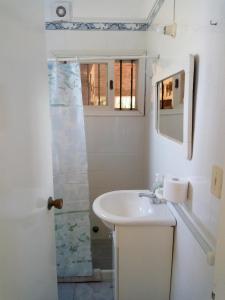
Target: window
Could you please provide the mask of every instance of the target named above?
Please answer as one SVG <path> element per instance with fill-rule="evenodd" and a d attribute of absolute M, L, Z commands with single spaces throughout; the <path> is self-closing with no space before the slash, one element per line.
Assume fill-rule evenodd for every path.
<path fill-rule="evenodd" d="M 137 73 L 136 75 L 137 69 L 137 61 L 132 60 L 130 61 L 125 61 L 119 60 L 121 61 L 115 61 L 114 66 L 114 81 L 115 85 L 114 100 L 114 107 L 115 109 L 130 110 L 136 109 L 136 83 Z"/>
<path fill-rule="evenodd" d="M 83 102 L 86 112 L 92 113 L 104 113 L 109 112 L 113 113 L 123 111 L 126 115 L 131 111 L 138 113 L 143 113 L 144 109 L 144 95 L 145 85 L 144 75 L 145 77 L 144 69 L 145 63 L 144 59 L 127 59 L 123 60 L 117 59 L 119 60 L 112 60 L 87 63 L 85 62 L 81 63 L 81 70 L 82 90 Z"/>
<path fill-rule="evenodd" d="M 82 89 L 83 103 L 84 105 L 101 106 L 106 106 L 107 104 L 107 64 L 95 63 L 93 64 L 81 64 L 81 73 Z"/>

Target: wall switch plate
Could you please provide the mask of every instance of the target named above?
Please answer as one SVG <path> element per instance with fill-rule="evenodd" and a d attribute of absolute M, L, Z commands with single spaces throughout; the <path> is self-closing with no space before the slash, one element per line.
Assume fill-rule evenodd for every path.
<path fill-rule="evenodd" d="M 223 169 L 218 166 L 213 166 L 212 170 L 211 185 L 211 193 L 216 197 L 220 199 L 222 194 L 223 175 Z"/>

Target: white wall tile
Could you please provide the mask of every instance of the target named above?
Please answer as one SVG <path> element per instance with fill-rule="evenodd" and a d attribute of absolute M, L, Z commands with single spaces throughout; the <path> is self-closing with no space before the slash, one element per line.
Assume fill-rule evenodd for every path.
<path fill-rule="evenodd" d="M 145 140 L 144 139 L 144 117 L 86 117 L 85 119 L 88 157 L 90 196 L 92 202 L 96 197 L 105 192 L 122 189 L 141 189 L 145 188 L 144 181 L 145 166 L 144 155 Z M 91 212 L 91 220 L 92 226 L 95 225 L 99 226 L 100 230 L 97 234 L 92 234 L 92 238 L 108 238 L 109 232 L 97 217 Z"/>

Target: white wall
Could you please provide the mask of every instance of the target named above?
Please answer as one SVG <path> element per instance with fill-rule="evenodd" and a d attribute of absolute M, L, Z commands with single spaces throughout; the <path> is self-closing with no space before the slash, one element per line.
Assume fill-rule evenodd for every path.
<path fill-rule="evenodd" d="M 144 182 L 144 150 L 145 146 L 144 125 L 144 117 L 140 116 L 126 117 L 128 116 L 86 116 L 85 118 L 88 160 L 91 203 L 98 196 L 104 192 L 121 189 L 141 189 L 145 187 Z M 112 32 L 60 31 L 46 31 L 48 56 L 52 58 L 52 51 L 59 51 L 62 53 L 81 53 L 87 51 L 95 53 L 115 53 L 138 52 L 146 48 L 145 32 Z M 98 218 L 91 212 L 91 224 L 100 226 L 100 231 L 92 237 L 94 238 L 108 238 L 108 231 Z"/>
<path fill-rule="evenodd" d="M 172 211 L 177 221 L 177 225 L 175 230 L 174 239 L 173 264 L 172 275 L 171 296 L 171 300 L 211 300 L 211 293 L 213 289 L 213 283 L 214 267 L 209 265 L 207 262 L 206 256 L 204 252 L 201 248 L 198 243 L 177 212 L 173 209 Z"/>
<path fill-rule="evenodd" d="M 193 148 L 193 157 L 191 161 L 186 160 L 184 154 L 180 153 L 176 144 L 158 135 L 154 127 L 153 118 L 154 108 L 153 110 L 154 99 L 151 99 L 152 103 L 147 126 L 150 127 L 149 134 L 149 145 L 151 149 L 149 156 L 149 182 L 151 182 L 155 172 L 160 172 L 164 174 L 169 173 L 179 176 L 185 176 L 192 177 L 191 180 L 193 191 L 192 203 L 189 203 L 189 207 L 211 234 L 215 238 L 217 230 L 217 222 L 218 210 L 220 201 L 214 197 L 210 192 L 211 169 L 213 164 L 217 164 L 223 166 L 223 161 L 225 150 L 225 143 L 222 142 L 225 128 L 224 110 L 225 110 L 224 94 L 223 85 L 224 75 L 223 68 L 225 64 L 224 54 L 224 42 L 222 38 L 224 33 L 223 24 L 219 23 L 218 28 L 209 26 L 209 22 L 212 17 L 221 22 L 222 14 L 222 4 L 225 5 L 223 1 L 218 1 L 216 8 L 214 8 L 212 0 L 208 0 L 206 6 L 205 1 L 186 1 L 182 0 L 177 3 L 177 9 L 176 13 L 178 26 L 178 33 L 175 39 L 152 32 L 148 32 L 148 48 L 150 53 L 159 54 L 166 58 L 185 55 L 191 53 L 196 55 L 196 76 L 194 129 Z M 156 22 L 166 23 L 169 21 L 168 12 L 172 11 L 172 0 L 167 0 L 162 8 Z M 194 12 L 201 11 L 200 17 L 202 22 L 200 24 L 199 15 Z"/>
<path fill-rule="evenodd" d="M 146 49 L 146 32 L 136 32 L 112 31 L 106 32 L 102 31 L 98 32 L 94 31 L 72 31 L 68 30 L 62 31 L 56 31 L 46 31 L 47 46 L 48 56 L 51 57 L 53 56 L 52 51 L 64 52 L 66 54 L 76 53 L 80 53 L 88 51 L 93 53 L 95 56 L 97 52 L 98 53 L 102 54 L 111 52 L 111 54 L 115 52 L 120 52 L 123 54 L 129 51 L 134 51 Z"/>
<path fill-rule="evenodd" d="M 105 19 L 106 21 L 115 20 L 143 19 L 147 18 L 147 16 L 155 0 L 113 0 L 115 1 L 107 0 L 98 0 L 94 1 L 86 0 L 72 0 L 71 2 L 73 5 L 73 18 L 86 19 Z M 56 1 L 52 0 L 45 0 L 46 12 L 46 19 L 51 19 L 51 10 L 52 4 Z"/>
<path fill-rule="evenodd" d="M 225 3 L 221 0 L 217 1 L 216 6 L 214 0 L 200 1 L 189 1 L 181 0 L 177 1 L 176 18 L 178 29 L 177 37 L 173 39 L 155 32 L 149 32 L 147 37 L 149 53 L 152 55 L 159 54 L 166 59 L 183 56 L 191 53 L 196 55 L 195 102 L 194 128 L 193 145 L 193 157 L 191 161 L 186 160 L 184 154 L 180 152 L 176 144 L 161 136 L 156 133 L 154 121 L 154 99 L 151 99 L 151 103 L 146 124 L 147 131 L 149 128 L 148 139 L 148 149 L 147 153 L 149 177 L 149 186 L 152 183 L 153 177 L 156 172 L 164 174 L 172 174 L 178 176 L 190 177 L 192 193 L 192 201 L 189 201 L 187 207 L 208 234 L 209 239 L 215 244 L 218 222 L 218 213 L 220 205 L 220 200 L 216 199 L 210 192 L 211 171 L 212 165 L 216 164 L 223 167 L 224 163 L 225 144 L 224 140 L 225 124 L 224 112 L 225 114 L 224 77 L 225 62 L 224 53 L 225 48 L 224 37 L 224 24 L 223 13 L 225 10 Z M 159 24 L 167 24 L 171 22 L 173 0 L 166 0 L 155 22 Z M 197 258 L 193 257 L 192 264 L 201 268 L 200 262 Z M 214 27 L 209 25 L 211 19 L 218 21 L 218 26 Z M 188 253 L 192 253 L 194 249 L 190 240 Z M 148 78 L 149 88 L 151 85 L 150 77 Z M 183 244 L 182 239 L 177 243 Z"/>

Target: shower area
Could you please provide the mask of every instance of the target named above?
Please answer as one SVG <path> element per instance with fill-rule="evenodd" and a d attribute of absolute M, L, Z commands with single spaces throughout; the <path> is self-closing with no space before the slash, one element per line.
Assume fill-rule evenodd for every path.
<path fill-rule="evenodd" d="M 48 66 L 49 78 L 50 106 L 52 129 L 53 169 L 54 198 L 63 198 L 64 202 L 63 210 L 55 211 L 55 229 L 56 241 L 57 273 L 59 282 L 97 282 L 102 280 L 102 269 L 112 269 L 112 253 L 111 240 L 109 239 L 102 242 L 91 238 L 91 236 L 97 228 L 92 225 L 90 221 L 91 209 L 88 174 L 88 164 L 85 129 L 84 110 L 82 96 L 82 90 L 80 68 L 80 64 L 76 61 L 49 61 Z"/>

